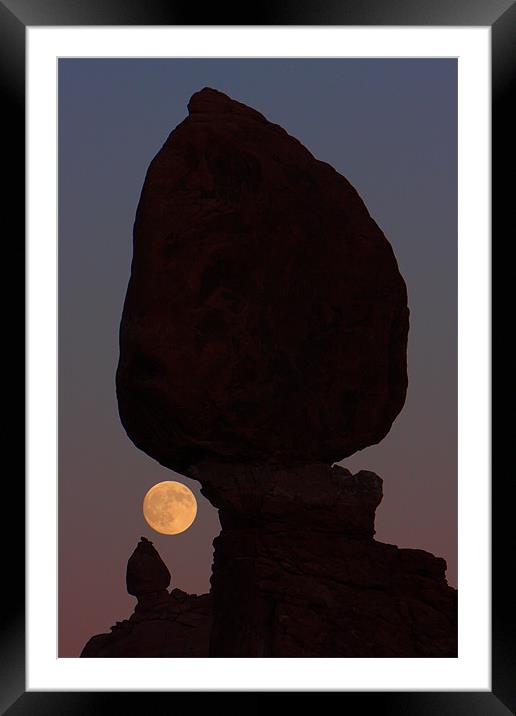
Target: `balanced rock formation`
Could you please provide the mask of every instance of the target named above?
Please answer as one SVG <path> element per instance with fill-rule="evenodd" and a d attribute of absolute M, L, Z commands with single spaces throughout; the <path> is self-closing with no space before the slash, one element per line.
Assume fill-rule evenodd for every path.
<path fill-rule="evenodd" d="M 170 581 L 170 573 L 150 541 L 143 536 L 127 565 L 127 591 L 138 599 L 134 613 L 127 619 L 116 623 L 108 634 L 100 634 L 92 637 L 84 647 L 81 656 L 87 658 L 110 657 L 206 657 L 208 653 L 211 624 L 211 600 L 209 595 L 191 595 L 177 588 L 168 593 L 167 588 Z"/>
<path fill-rule="evenodd" d="M 149 167 L 136 214 L 132 269 L 120 328 L 120 356 L 116 382 L 120 418 L 132 442 L 164 465 L 200 480 L 203 492 L 219 511 L 223 532 L 216 538 L 211 590 L 212 620 L 209 654 L 216 657 L 309 656 L 456 656 L 456 592 L 445 583 L 445 562 L 419 550 L 402 549 L 374 541 L 374 514 L 382 495 L 381 479 L 365 471 L 354 475 L 331 464 L 384 438 L 404 403 L 407 385 L 406 353 L 408 326 L 407 292 L 390 245 L 351 184 L 326 163 L 316 160 L 299 141 L 252 109 L 208 87 L 191 97 L 188 116 L 171 134 Z"/>
<path fill-rule="evenodd" d="M 315 159 L 299 141 L 255 110 L 207 87 L 191 97 L 188 117 L 174 129 L 148 169 L 136 215 L 132 269 L 121 323 L 117 391 L 120 416 L 127 433 L 137 446 L 173 470 L 191 475 L 190 467 L 205 460 L 286 465 L 320 462 L 332 463 L 383 439 L 404 403 L 407 384 L 406 355 L 408 316 L 406 288 L 391 247 L 352 185 L 329 165 Z"/>

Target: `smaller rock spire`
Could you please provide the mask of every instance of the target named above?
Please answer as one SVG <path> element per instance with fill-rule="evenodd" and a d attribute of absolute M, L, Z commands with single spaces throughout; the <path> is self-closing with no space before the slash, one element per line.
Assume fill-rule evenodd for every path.
<path fill-rule="evenodd" d="M 167 589 L 171 580 L 171 574 L 154 547 L 152 542 L 143 536 L 128 561 L 126 575 L 127 592 L 139 599 L 144 595 L 163 591 Z"/>

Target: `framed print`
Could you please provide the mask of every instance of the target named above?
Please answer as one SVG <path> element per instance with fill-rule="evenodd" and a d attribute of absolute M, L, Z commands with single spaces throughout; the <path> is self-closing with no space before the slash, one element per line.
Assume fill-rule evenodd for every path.
<path fill-rule="evenodd" d="M 20 238 L 25 215 L 27 299 L 27 473 L 25 487 L 12 479 L 12 505 L 26 504 L 26 572 L 22 543 L 9 541 L 7 602 L 3 611 L 2 708 L 10 714 L 112 710 L 121 698 L 155 698 L 154 692 L 338 691 L 355 708 L 366 705 L 393 713 L 509 713 L 514 707 L 514 648 L 507 636 L 510 603 L 503 587 L 508 495 L 491 468 L 490 303 L 491 226 L 500 234 L 507 205 L 508 87 L 513 64 L 514 5 L 508 2 L 421 9 L 418 3 L 363 3 L 361 7 L 300 5 L 231 15 L 219 8 L 217 17 L 162 3 L 41 3 L 5 0 L 0 4 L 2 83 L 9 105 L 4 121 L 13 151 L 4 177 Z"/>

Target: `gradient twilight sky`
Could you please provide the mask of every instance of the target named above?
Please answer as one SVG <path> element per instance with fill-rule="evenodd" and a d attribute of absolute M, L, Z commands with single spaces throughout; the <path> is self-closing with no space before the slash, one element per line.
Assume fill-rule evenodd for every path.
<path fill-rule="evenodd" d="M 152 540 L 172 573 L 171 586 L 198 593 L 209 591 L 213 539 L 219 531 L 218 513 L 200 493 L 198 483 L 168 470 L 135 448 L 119 424 L 114 380 L 118 356 L 118 330 L 132 258 L 132 225 L 147 167 L 173 128 L 185 118 L 190 95 L 207 85 L 251 106 L 298 138 L 316 157 L 331 164 L 353 184 L 392 245 L 408 288 L 411 323 L 409 339 L 409 389 L 405 407 L 382 443 L 359 452 L 341 463 L 353 471 L 374 470 L 384 479 L 384 499 L 377 511 L 377 540 L 429 551 L 448 560 L 448 581 L 456 586 L 457 572 L 457 62 L 450 59 L 60 59 L 59 70 L 59 656 L 78 656 L 87 639 L 130 615 L 136 601 L 125 592 L 125 564 L 142 534 Z M 173 537 L 155 534 L 143 520 L 141 505 L 144 494 L 154 483 L 170 479 L 185 483 L 198 498 L 198 517 L 189 531 Z"/>

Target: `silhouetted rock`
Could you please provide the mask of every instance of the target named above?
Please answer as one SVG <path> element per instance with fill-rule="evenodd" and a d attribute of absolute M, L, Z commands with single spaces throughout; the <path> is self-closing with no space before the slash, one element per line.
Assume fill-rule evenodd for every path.
<path fill-rule="evenodd" d="M 116 623 L 109 634 L 99 634 L 90 639 L 81 653 L 81 657 L 207 657 L 211 624 L 211 595 L 192 595 L 175 588 L 169 594 L 166 589 L 170 581 L 170 573 L 150 541 L 143 536 L 127 565 L 127 584 L 128 592 L 138 597 L 138 604 L 130 618 Z M 164 588 L 159 587 L 166 583 Z"/>
<path fill-rule="evenodd" d="M 407 383 L 406 360 L 408 317 L 406 289 L 390 245 L 350 183 L 326 163 L 316 160 L 298 140 L 254 110 L 208 87 L 191 97 L 188 116 L 171 134 L 149 167 L 138 207 L 134 230 L 134 255 L 121 326 L 117 390 L 121 422 L 136 445 L 168 467 L 189 475 L 189 468 L 203 459 L 288 465 L 338 460 L 383 438 L 404 404 Z"/>
<path fill-rule="evenodd" d="M 170 600 L 158 591 L 139 605 L 129 623 L 87 645 L 84 655 L 191 655 L 191 644 L 177 626 L 190 619 L 206 655 L 210 599 L 214 617 L 209 650 L 210 656 L 439 657 L 456 656 L 456 592 L 445 583 L 445 562 L 423 551 L 404 549 L 374 541 L 374 514 L 382 496 L 382 481 L 375 474 L 363 471 L 354 476 L 331 463 L 383 439 L 404 403 L 407 384 L 406 355 L 408 316 L 406 289 L 390 245 L 352 186 L 328 164 L 316 160 L 298 141 L 254 110 L 214 90 L 205 89 L 191 97 L 188 117 L 173 131 L 149 167 L 136 215 L 132 269 L 121 324 L 117 392 L 121 422 L 136 445 L 166 466 L 200 480 L 203 494 L 219 509 L 222 531 L 215 541 L 211 596 L 179 599 L 183 622 L 169 616 Z"/>
<path fill-rule="evenodd" d="M 343 467 L 318 464 L 289 469 L 205 464 L 196 472 L 204 494 L 218 507 L 223 532 L 214 541 L 215 551 L 212 577 L 213 621 L 210 652 L 212 656 L 285 657 L 452 657 L 457 655 L 457 611 L 456 592 L 445 580 L 446 561 L 421 550 L 404 549 L 374 541 L 374 513 L 382 497 L 382 480 L 371 471 L 352 475 Z"/>
<path fill-rule="evenodd" d="M 166 591 L 170 583 L 171 577 L 169 570 L 164 563 L 150 540 L 142 536 L 135 550 L 128 561 L 126 573 L 126 584 L 128 593 L 139 598 L 145 595 Z"/>

